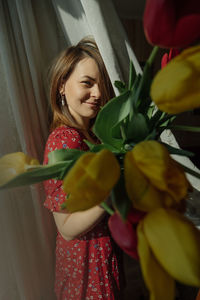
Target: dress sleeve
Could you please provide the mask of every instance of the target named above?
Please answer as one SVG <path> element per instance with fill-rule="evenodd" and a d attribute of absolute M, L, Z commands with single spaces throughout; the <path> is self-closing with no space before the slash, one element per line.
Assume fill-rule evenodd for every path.
<path fill-rule="evenodd" d="M 66 148 L 73 149 L 87 150 L 79 133 L 77 130 L 64 127 L 61 127 L 54 130 L 50 135 L 47 141 L 45 148 L 44 156 L 44 160 L 43 164 L 48 164 L 48 153 L 49 153 L 55 150 L 60 149 Z M 66 198 L 66 194 L 62 188 L 62 180 L 51 179 L 44 181 L 44 186 L 46 197 L 44 204 L 44 206 L 54 213 L 60 211 L 60 205 L 64 202 Z"/>

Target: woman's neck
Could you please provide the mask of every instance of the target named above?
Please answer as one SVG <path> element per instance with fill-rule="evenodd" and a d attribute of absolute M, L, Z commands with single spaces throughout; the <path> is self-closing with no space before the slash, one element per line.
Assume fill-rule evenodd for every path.
<path fill-rule="evenodd" d="M 91 133 L 92 133 L 89 129 L 85 130 L 81 129 L 83 130 L 81 130 L 86 139 L 90 142 L 94 144 L 98 143 L 97 142 L 96 138 L 94 137 L 96 136 L 92 136 Z"/>
<path fill-rule="evenodd" d="M 75 121 L 77 123 L 78 127 L 82 128 L 85 131 L 89 131 L 90 119 L 85 117 L 83 117 L 77 114 L 69 109 L 69 111 L 71 115 Z"/>

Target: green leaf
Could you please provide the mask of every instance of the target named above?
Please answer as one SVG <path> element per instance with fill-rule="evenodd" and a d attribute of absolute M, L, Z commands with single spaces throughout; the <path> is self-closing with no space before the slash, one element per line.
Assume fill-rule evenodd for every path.
<path fill-rule="evenodd" d="M 151 130 L 156 127 L 157 127 L 158 124 L 163 115 L 164 113 L 165 115 L 165 113 L 159 110 L 157 110 L 154 115 L 153 115 L 149 121 L 149 125 L 150 129 Z"/>
<path fill-rule="evenodd" d="M 156 45 L 152 50 L 152 51 L 145 65 L 143 73 L 141 78 L 140 83 L 136 92 L 135 97 L 135 104 L 138 108 L 138 111 L 144 114 L 146 114 L 152 101 L 149 95 L 150 93 L 150 88 L 152 80 L 151 71 L 151 66 L 155 58 L 158 51 L 158 47 Z"/>
<path fill-rule="evenodd" d="M 139 81 L 142 75 L 138 74 L 133 84 L 133 87 L 131 91 L 128 91 L 121 95 L 113 99 L 105 106 L 101 110 L 97 117 L 94 128 L 94 132 L 101 141 L 106 144 L 109 144 L 118 149 L 122 148 L 124 142 L 126 138 L 126 131 L 123 129 L 127 127 L 122 123 L 126 121 L 129 115 L 129 119 L 133 119 L 137 112 L 134 107 L 135 91 L 137 90 Z"/>
<path fill-rule="evenodd" d="M 119 124 L 118 122 L 113 128 L 112 126 L 111 133 L 113 138 L 120 139 L 123 141 L 123 134 L 121 129 L 123 122 L 122 120 Z"/>
<path fill-rule="evenodd" d="M 94 153 L 101 151 L 103 149 L 107 149 L 114 153 L 120 153 L 120 151 L 119 150 L 115 148 L 110 145 L 106 144 L 94 144 L 86 140 L 83 141 L 88 145 L 88 148 L 89 146 L 91 152 L 96 152 Z"/>
<path fill-rule="evenodd" d="M 130 91 L 133 87 L 134 81 L 136 77 L 136 72 L 132 61 L 130 59 L 129 74 L 129 81 L 128 88 Z"/>
<path fill-rule="evenodd" d="M 149 132 L 149 130 L 146 119 L 143 114 L 138 113 L 132 117 L 132 121 L 131 119 L 128 124 L 126 133 L 128 141 L 131 141 L 135 143 L 139 142 L 143 140 L 148 136 Z"/>
<path fill-rule="evenodd" d="M 125 176 L 121 175 L 119 180 L 117 184 L 115 186 L 111 193 L 112 201 L 112 203 L 115 208 L 120 214 L 123 220 L 126 220 L 128 213 L 132 205 L 131 204 L 130 200 L 127 195 L 125 187 L 124 177 Z"/>
<path fill-rule="evenodd" d="M 0 189 L 11 188 L 24 185 L 29 185 L 44 181 L 52 178 L 57 179 L 63 179 L 63 177 L 71 166 L 72 166 L 73 161 L 62 161 L 64 162 L 59 162 L 52 165 L 46 165 L 34 168 L 33 170 L 30 170 L 19 175 L 14 178 L 2 186 L 1 185 Z"/>
<path fill-rule="evenodd" d="M 200 127 L 189 126 L 181 125 L 172 125 L 167 128 L 178 130 L 184 131 L 195 132 L 200 132 Z"/>
<path fill-rule="evenodd" d="M 120 127 L 121 135 L 123 142 L 124 143 L 127 139 L 126 133 L 125 130 L 125 126 L 124 128 L 123 123 Z"/>
<path fill-rule="evenodd" d="M 152 79 L 151 78 L 151 73 L 150 66 L 146 63 L 143 73 L 138 86 L 137 90 L 136 90 L 134 102 L 136 107 L 138 107 L 139 112 L 146 113 L 152 101 L 150 97 L 149 96 L 149 92 L 151 84 Z"/>
<path fill-rule="evenodd" d="M 168 127 L 170 123 L 172 123 L 177 116 L 175 115 L 171 115 L 164 113 L 163 112 L 163 116 L 162 116 L 157 124 L 157 126 L 167 126 L 168 124 Z"/>
<path fill-rule="evenodd" d="M 165 145 L 168 150 L 170 154 L 174 154 L 182 156 L 192 157 L 196 155 L 192 152 L 185 150 L 173 147 L 165 143 L 161 143 L 164 145 Z"/>
<path fill-rule="evenodd" d="M 119 96 L 109 101 L 102 109 L 99 113 L 96 119 L 93 130 L 96 136 L 104 143 L 113 146 L 114 148 L 121 149 L 123 142 L 121 138 L 117 139 L 113 137 L 112 130 L 114 127 L 121 123 L 121 121 L 127 117 L 131 109 L 131 93 L 130 91 L 126 91 L 126 92 Z M 120 125 L 118 129 L 119 131 L 119 135 L 120 133 Z"/>
<path fill-rule="evenodd" d="M 121 81 L 115 81 L 114 84 L 115 86 L 118 90 L 120 94 L 124 93 L 127 89 L 126 88 L 125 83 L 124 83 Z"/>
<path fill-rule="evenodd" d="M 137 90 L 138 90 L 138 86 L 139 86 L 142 75 L 141 74 L 137 74 L 131 90 L 131 96 L 130 94 L 131 104 L 131 108 L 129 116 L 129 119 L 131 119 L 134 113 L 137 113 L 138 109 L 137 110 L 136 99 L 135 101 Z"/>
<path fill-rule="evenodd" d="M 57 162 L 64 161 L 72 160 L 76 159 L 81 156 L 84 152 L 84 151 L 76 149 L 58 149 L 53 151 L 48 154 L 48 164 L 53 164 Z"/>
<path fill-rule="evenodd" d="M 153 116 L 154 114 L 155 109 L 156 111 L 156 106 L 152 104 L 153 105 L 150 105 L 147 111 L 147 115 L 150 120 Z"/>

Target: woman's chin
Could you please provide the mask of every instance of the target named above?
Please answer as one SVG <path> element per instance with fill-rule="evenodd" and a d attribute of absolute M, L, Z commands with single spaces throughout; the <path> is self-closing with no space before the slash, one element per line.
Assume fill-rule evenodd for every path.
<path fill-rule="evenodd" d="M 85 118 L 93 119 L 94 118 L 97 116 L 98 111 L 91 110 L 86 113 L 84 115 Z"/>

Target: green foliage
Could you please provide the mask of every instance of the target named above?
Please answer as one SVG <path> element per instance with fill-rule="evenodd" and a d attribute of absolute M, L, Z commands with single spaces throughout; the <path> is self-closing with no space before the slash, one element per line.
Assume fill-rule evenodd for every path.
<path fill-rule="evenodd" d="M 148 136 L 149 132 L 147 121 L 144 115 L 140 113 L 133 115 L 131 119 L 128 124 L 127 129 L 127 140 L 131 142 L 132 141 L 135 143 L 137 143 L 143 140 Z"/>
<path fill-rule="evenodd" d="M 77 159 L 85 152 L 77 149 L 58 149 L 53 151 L 48 154 L 48 163 L 49 165 L 54 164 L 61 161 L 69 161 Z"/>
<path fill-rule="evenodd" d="M 125 177 L 121 175 L 119 180 L 112 191 L 111 195 L 113 207 L 119 212 L 123 220 L 126 220 L 127 216 L 128 213 L 132 205 L 130 201 L 126 192 L 124 178 Z"/>
<path fill-rule="evenodd" d="M 50 165 L 39 166 L 34 168 L 15 177 L 11 180 L 2 186 L 1 185 L 1 189 L 11 188 L 24 185 L 28 185 L 33 184 L 46 180 L 53 178 L 56 179 L 63 179 L 64 176 L 69 169 L 72 165 L 73 164 L 73 160 L 68 160 L 70 161 L 64 161 L 60 162 Z"/>
<path fill-rule="evenodd" d="M 134 68 L 133 62 L 131 61 L 130 60 L 129 75 L 129 80 L 128 89 L 131 90 L 134 84 L 134 83 L 136 76 L 136 72 Z"/>
<path fill-rule="evenodd" d="M 96 152 L 94 153 L 101 151 L 103 149 L 107 149 L 111 151 L 112 152 L 117 154 L 118 152 L 118 150 L 110 145 L 105 144 L 101 143 L 103 144 L 94 144 L 86 140 L 83 141 L 88 145 L 88 146 L 91 152 Z"/>
<path fill-rule="evenodd" d="M 119 152 L 122 150 L 123 146 L 123 140 L 121 139 L 120 128 L 119 124 L 127 117 L 131 109 L 131 91 L 127 91 L 117 97 L 114 98 L 107 103 L 98 114 L 93 130 L 95 134 L 103 144 L 111 145 L 114 148 Z M 114 128 L 116 129 L 113 131 L 113 129 Z M 113 133 L 114 132 L 114 135 L 113 137 Z"/>
<path fill-rule="evenodd" d="M 130 69 L 128 87 L 122 81 L 116 81 L 115 86 L 119 89 L 120 95 L 114 98 L 106 104 L 98 114 L 94 127 L 94 132 L 102 143 L 102 147 L 90 147 L 91 151 L 95 151 L 98 149 L 107 148 L 116 154 L 122 153 L 126 153 L 131 146 L 143 140 L 150 139 L 157 139 L 163 130 L 169 126 L 173 120 L 172 116 L 166 114 L 157 109 L 155 105 L 153 104 L 149 95 L 150 94 L 151 76 L 151 70 L 152 58 L 146 62 L 143 74 L 136 74 L 132 62 L 130 62 Z"/>
<path fill-rule="evenodd" d="M 114 84 L 115 86 L 118 90 L 120 94 L 124 93 L 126 90 L 126 88 L 125 83 L 124 83 L 120 81 L 115 81 Z"/>

